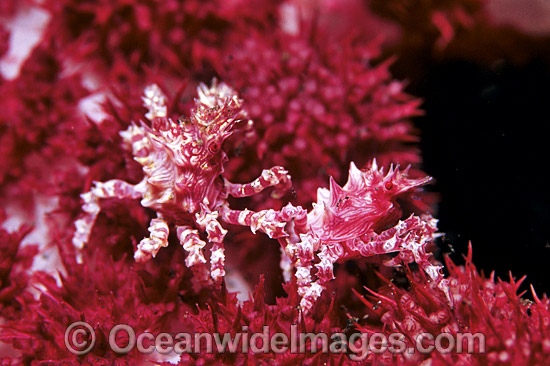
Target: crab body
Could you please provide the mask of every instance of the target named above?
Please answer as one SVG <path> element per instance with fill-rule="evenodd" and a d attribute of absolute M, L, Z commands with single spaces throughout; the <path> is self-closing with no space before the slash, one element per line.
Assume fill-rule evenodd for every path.
<path fill-rule="evenodd" d="M 401 214 L 395 200 L 399 195 L 413 188 L 424 184 L 430 181 L 429 177 L 417 180 L 406 179 L 406 171 L 402 173 L 392 167 L 387 175 L 383 176 L 383 169 L 378 170 L 375 160 L 370 170 L 363 172 L 357 168 L 353 162 L 350 165 L 348 182 L 341 188 L 331 176 L 329 188 L 318 188 L 317 200 L 312 211 L 308 213 L 308 224 L 311 232 L 324 242 L 341 242 L 360 237 L 374 228 L 378 228 L 386 222 L 391 221 Z"/>
<path fill-rule="evenodd" d="M 215 205 L 223 189 L 223 180 L 219 177 L 223 172 L 223 165 L 228 157 L 221 148 L 222 143 L 230 134 L 234 124 L 247 118 L 241 107 L 241 102 L 224 83 L 217 87 L 218 97 L 210 95 L 215 92 L 203 86 L 199 87 L 199 98 L 190 118 L 181 118 L 176 122 L 166 117 L 163 109 L 157 108 L 150 112 L 152 128 L 142 122 L 139 126 L 133 125 L 121 133 L 124 142 L 131 150 L 136 161 L 142 165 L 145 178 L 144 195 L 141 205 L 149 207 L 167 217 L 178 219 L 200 211 L 200 204 L 204 204 L 210 209 L 215 209 Z M 159 88 L 151 85 L 145 93 L 147 98 L 152 98 L 162 102 L 165 98 Z"/>

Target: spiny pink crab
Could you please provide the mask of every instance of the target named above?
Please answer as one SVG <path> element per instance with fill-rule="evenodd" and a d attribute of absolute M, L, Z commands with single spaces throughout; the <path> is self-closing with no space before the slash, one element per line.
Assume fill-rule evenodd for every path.
<path fill-rule="evenodd" d="M 286 170 L 278 166 L 263 171 L 260 177 L 248 184 L 234 184 L 223 178 L 223 166 L 228 157 L 222 149 L 223 142 L 233 131 L 233 127 L 240 122 L 251 124 L 235 91 L 226 84 L 214 82 L 210 88 L 203 84 L 198 87 L 198 98 L 189 118 L 180 118 L 176 122 L 167 117 L 166 98 L 157 85 L 151 85 L 145 89 L 143 100 L 151 127 L 143 122 L 139 125 L 133 124 L 126 130 L 120 133 L 125 144 L 131 150 L 135 160 L 143 166 L 144 179 L 135 185 L 116 179 L 105 182 L 96 182 L 90 191 L 81 195 L 84 213 L 75 223 L 76 229 L 72 242 L 80 251 L 88 241 L 96 219 L 100 211 L 100 200 L 110 198 L 126 198 L 141 199 L 141 206 L 154 209 L 157 213 L 157 218 L 152 219 L 149 228 L 150 236 L 140 241 L 134 256 L 136 261 L 146 261 L 154 257 L 160 249 L 168 245 L 169 223 L 175 224 L 179 241 L 187 252 L 186 265 L 195 272 L 195 279 L 201 283 L 211 282 L 204 265 L 206 261 L 202 251 L 206 244 L 200 237 L 198 230 L 183 223 L 194 221 L 199 228 L 207 233 L 208 240 L 211 244 L 210 275 L 213 283 L 219 283 L 225 274 L 224 267 L 225 258 L 223 240 L 227 232 L 219 223 L 218 217 L 227 222 L 239 223 L 264 232 L 271 237 L 283 235 L 284 223 L 276 218 L 281 214 L 270 209 L 258 212 L 230 210 L 227 201 L 228 195 L 239 197 L 251 196 L 270 186 L 276 186 L 273 195 L 290 188 L 291 180 Z"/>
<path fill-rule="evenodd" d="M 294 266 L 299 293 L 302 297 L 301 306 L 307 312 L 324 290 L 324 285 L 333 278 L 333 265 L 337 262 L 355 258 L 394 253 L 399 254 L 385 264 L 394 266 L 415 261 L 448 296 L 447 284 L 440 271 L 441 267 L 433 264 L 429 260 L 430 254 L 426 252 L 427 244 L 433 239 L 437 221 L 428 215 L 417 216 L 413 215 L 390 228 L 385 229 L 402 215 L 396 200 L 402 194 L 431 180 L 431 178 L 413 179 L 407 178 L 408 168 L 402 172 L 392 166 L 386 175 L 383 168 L 378 169 L 375 159 L 370 168 L 364 171 L 359 170 L 352 161 L 350 166 L 348 182 L 341 188 L 331 177 L 330 189 L 318 188 L 317 202 L 308 214 L 300 208 L 295 208 L 293 224 L 285 227 L 289 235 L 278 239 L 283 246 L 281 266 L 288 282 Z M 312 276 L 313 266 L 317 268 L 315 282 Z"/>

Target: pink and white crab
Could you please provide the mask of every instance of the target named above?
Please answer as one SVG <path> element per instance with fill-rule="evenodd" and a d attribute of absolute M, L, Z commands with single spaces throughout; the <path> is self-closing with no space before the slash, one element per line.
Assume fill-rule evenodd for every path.
<path fill-rule="evenodd" d="M 181 118 L 175 121 L 167 117 L 166 98 L 157 85 L 148 86 L 142 99 L 149 112 L 145 115 L 151 122 L 151 127 L 142 122 L 138 125 L 134 124 L 119 134 L 137 162 L 143 166 L 144 179 L 135 185 L 116 179 L 105 182 L 96 182 L 90 191 L 81 195 L 84 213 L 75 223 L 76 229 L 72 242 L 80 251 L 88 241 L 95 221 L 100 211 L 100 200 L 110 198 L 126 198 L 141 199 L 141 206 L 154 209 L 157 213 L 157 218 L 152 219 L 149 228 L 150 236 L 140 241 L 134 256 L 135 260 L 142 262 L 153 258 L 161 248 L 168 246 L 169 223 L 175 223 L 178 240 L 188 253 L 185 264 L 194 270 L 199 282 L 208 282 L 207 273 L 203 265 L 207 262 L 202 251 L 206 244 L 200 237 L 196 228 L 178 223 L 194 220 L 198 228 L 206 232 L 211 245 L 210 276 L 214 283 L 219 283 L 225 274 L 224 267 L 225 258 L 223 240 L 227 232 L 219 223 L 218 218 L 230 222 L 243 224 L 262 231 L 273 237 L 282 233 L 285 224 L 273 219 L 279 214 L 271 209 L 258 212 L 229 210 L 227 196 L 242 197 L 254 195 L 271 186 L 276 186 L 275 194 L 290 187 L 291 182 L 286 170 L 278 166 L 263 171 L 260 177 L 248 184 L 234 184 L 223 178 L 223 166 L 228 157 L 221 147 L 225 139 L 232 134 L 233 127 L 239 122 L 251 124 L 235 91 L 226 84 L 214 82 L 210 88 L 203 84 L 198 87 L 198 98 L 189 118 Z"/>
<path fill-rule="evenodd" d="M 417 216 L 413 215 L 386 230 L 388 224 L 392 224 L 403 215 L 396 200 L 404 193 L 430 181 L 430 177 L 419 179 L 407 179 L 408 168 L 402 172 L 392 166 L 386 175 L 383 168 L 378 169 L 375 159 L 370 168 L 363 171 L 358 169 L 352 161 L 350 165 L 348 182 L 341 188 L 331 177 L 329 189 L 318 188 L 317 201 L 309 213 L 297 210 L 292 225 L 287 225 L 286 229 L 289 235 L 278 239 L 283 248 L 283 258 L 281 265 L 288 281 L 294 267 L 299 293 L 302 297 L 301 306 L 306 312 L 311 308 L 324 289 L 324 285 L 334 278 L 333 267 L 336 262 L 393 253 L 398 253 L 395 257 L 384 264 L 392 266 L 416 262 L 448 297 L 448 286 L 440 271 L 441 267 L 430 263 L 431 254 L 426 252 L 427 245 L 433 240 L 437 221 L 429 215 Z"/>

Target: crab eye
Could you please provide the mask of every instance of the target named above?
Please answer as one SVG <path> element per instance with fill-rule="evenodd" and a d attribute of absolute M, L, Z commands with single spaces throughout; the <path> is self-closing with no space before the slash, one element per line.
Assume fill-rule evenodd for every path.
<path fill-rule="evenodd" d="M 211 144 L 209 148 L 209 149 L 211 153 L 215 153 L 219 151 L 220 149 L 220 143 L 218 142 L 214 142 L 216 143 Z"/>
<path fill-rule="evenodd" d="M 386 182 L 385 185 L 385 189 L 387 190 L 391 190 L 393 187 L 393 183 L 391 182 Z"/>

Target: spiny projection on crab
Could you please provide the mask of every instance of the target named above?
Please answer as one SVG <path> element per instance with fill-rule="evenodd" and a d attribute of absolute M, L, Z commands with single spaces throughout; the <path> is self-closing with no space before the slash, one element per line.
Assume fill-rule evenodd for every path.
<path fill-rule="evenodd" d="M 243 197 L 254 195 L 271 186 L 276 186 L 272 194 L 276 196 L 290 188 L 291 180 L 286 170 L 278 166 L 263 171 L 260 177 L 248 184 L 231 183 L 222 176 L 227 156 L 222 147 L 224 140 L 233 133 L 233 127 L 239 123 L 252 124 L 242 106 L 242 101 L 234 90 L 226 84 L 214 81 L 211 87 L 201 84 L 198 88 L 198 98 L 189 118 L 180 118 L 177 122 L 167 117 L 166 97 L 157 85 L 151 85 L 146 88 L 142 99 L 149 112 L 145 115 L 151 122 L 151 127 L 142 121 L 139 125 L 133 124 L 120 134 L 126 147 L 132 152 L 134 159 L 143 166 L 144 179 L 137 184 L 133 185 L 122 180 L 115 179 L 104 182 L 95 182 L 90 191 L 81 195 L 83 214 L 75 223 L 76 230 L 72 240 L 81 260 L 81 250 L 89 240 L 96 219 L 101 209 L 100 204 L 101 199 L 115 198 L 141 199 L 141 206 L 154 209 L 158 216 L 151 220 L 149 228 L 150 235 L 138 244 L 134 257 L 136 261 L 143 262 L 153 258 L 161 248 L 168 246 L 169 223 L 175 224 L 178 239 L 187 252 L 186 265 L 195 272 L 195 280 L 202 284 L 211 283 L 219 284 L 225 274 L 224 265 L 225 257 L 223 239 L 227 232 L 217 219 L 249 226 L 254 230 L 259 230 L 274 238 L 284 235 L 285 222 L 279 219 L 281 213 L 273 210 L 253 211 L 237 211 L 229 209 L 228 196 Z M 191 217 L 198 228 L 206 232 L 211 246 L 210 277 L 205 266 L 206 260 L 202 251 L 206 244 L 199 236 L 199 231 L 190 225 L 178 225 Z"/>

